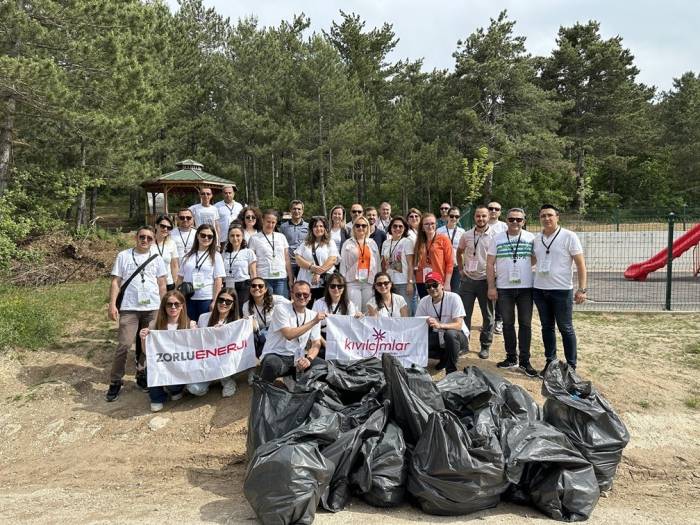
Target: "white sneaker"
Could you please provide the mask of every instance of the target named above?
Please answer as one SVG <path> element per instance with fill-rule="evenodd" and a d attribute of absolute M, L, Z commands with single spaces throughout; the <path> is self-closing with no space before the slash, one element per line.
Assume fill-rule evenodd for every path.
<path fill-rule="evenodd" d="M 183 392 L 182 392 L 175 394 L 171 394 L 171 396 L 170 396 L 172 401 L 177 401 L 183 398 Z"/>
<path fill-rule="evenodd" d="M 231 397 L 235 394 L 237 389 L 235 380 L 232 378 L 225 378 L 221 380 L 223 388 L 222 389 L 222 397 L 224 398 Z"/>
<path fill-rule="evenodd" d="M 501 321 L 496 321 L 495 323 L 494 330 L 494 334 L 502 334 L 503 332 L 503 322 Z"/>
<path fill-rule="evenodd" d="M 164 404 L 162 403 L 150 403 L 150 408 L 151 412 L 158 412 L 164 409 Z"/>

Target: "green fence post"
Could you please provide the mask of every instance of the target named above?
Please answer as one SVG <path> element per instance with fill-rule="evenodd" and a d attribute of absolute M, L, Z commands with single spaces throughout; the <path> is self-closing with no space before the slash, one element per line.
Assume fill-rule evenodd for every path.
<path fill-rule="evenodd" d="M 671 309 L 672 285 L 672 274 L 673 252 L 673 238 L 675 214 L 672 211 L 668 216 L 668 232 L 667 255 L 667 266 L 666 287 L 665 310 L 670 311 Z"/>

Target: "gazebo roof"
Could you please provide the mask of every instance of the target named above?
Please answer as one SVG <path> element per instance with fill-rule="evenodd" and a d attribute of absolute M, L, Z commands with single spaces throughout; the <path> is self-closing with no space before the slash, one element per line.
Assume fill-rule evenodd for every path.
<path fill-rule="evenodd" d="M 218 187 L 235 184 L 231 181 L 203 171 L 203 165 L 191 159 L 185 159 L 175 164 L 179 169 L 176 171 L 164 174 L 154 179 L 142 183 L 141 186 L 148 190 L 157 190 L 167 186 L 186 186 L 199 185 L 203 183 L 211 186 Z"/>

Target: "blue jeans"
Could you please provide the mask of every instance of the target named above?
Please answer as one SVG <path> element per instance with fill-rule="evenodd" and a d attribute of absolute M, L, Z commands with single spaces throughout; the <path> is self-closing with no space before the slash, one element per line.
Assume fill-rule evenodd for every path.
<path fill-rule="evenodd" d="M 165 403 L 168 397 L 166 392 L 168 392 L 172 395 L 176 395 L 180 393 L 184 390 L 184 385 L 174 385 L 165 387 L 163 386 L 159 386 L 149 387 L 148 393 L 151 403 Z"/>
<path fill-rule="evenodd" d="M 465 311 L 465 322 L 471 333 L 471 322 L 475 301 L 478 301 L 482 316 L 482 325 L 480 333 L 480 347 L 483 349 L 489 349 L 492 343 L 493 338 L 494 318 L 494 302 L 488 299 L 487 293 L 488 289 L 488 285 L 486 280 L 474 280 L 465 276 L 461 278 L 461 284 L 459 288 L 453 291 L 458 292 L 462 301 Z"/>
<path fill-rule="evenodd" d="M 201 300 L 197 300 L 189 299 L 186 301 L 187 309 L 187 313 L 190 320 L 197 322 L 201 314 L 209 312 L 209 309 L 212 301 L 211 299 Z"/>
<path fill-rule="evenodd" d="M 268 289 L 269 287 L 274 295 L 279 295 L 285 298 L 289 298 L 288 280 L 285 276 L 285 278 L 265 279 Z"/>
<path fill-rule="evenodd" d="M 542 329 L 542 338 L 547 361 L 556 359 L 556 344 L 555 323 L 561 335 L 565 357 L 568 364 L 575 369 L 577 361 L 577 340 L 573 325 L 573 290 L 553 290 L 533 289 L 533 298 L 538 310 Z"/>
<path fill-rule="evenodd" d="M 529 363 L 530 357 L 530 348 L 532 335 L 531 322 L 533 309 L 532 288 L 498 288 L 498 307 L 502 315 L 504 344 L 507 356 L 510 361 L 518 360 L 521 365 Z M 518 333 L 516 339 L 515 322 L 516 307 L 517 309 Z"/>

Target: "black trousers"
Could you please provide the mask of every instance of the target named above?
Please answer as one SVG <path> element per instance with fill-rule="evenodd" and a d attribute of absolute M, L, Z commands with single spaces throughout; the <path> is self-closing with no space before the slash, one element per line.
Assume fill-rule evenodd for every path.
<path fill-rule="evenodd" d="M 457 370 L 457 362 L 460 351 L 468 349 L 468 342 L 466 337 L 462 331 L 449 329 L 444 331 L 445 346 L 441 348 L 438 333 L 430 328 L 429 335 L 429 357 L 435 359 L 439 359 L 445 366 L 446 373 L 448 374 Z"/>
<path fill-rule="evenodd" d="M 294 356 L 274 354 L 266 354 L 261 363 L 261 372 L 260 376 L 262 380 L 269 382 L 273 382 L 279 377 L 291 375 L 296 378 L 296 368 L 294 364 Z M 311 361 L 311 366 L 317 366 L 325 362 L 321 359 L 317 357 Z"/>

